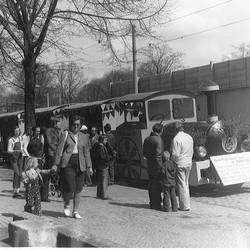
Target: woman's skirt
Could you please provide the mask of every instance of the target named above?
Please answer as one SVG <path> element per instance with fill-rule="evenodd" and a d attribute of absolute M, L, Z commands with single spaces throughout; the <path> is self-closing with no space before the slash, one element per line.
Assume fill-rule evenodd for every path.
<path fill-rule="evenodd" d="M 82 191 L 84 183 L 84 175 L 82 171 L 80 170 L 79 159 L 78 154 L 73 154 L 70 159 L 68 164 L 67 167 L 61 169 L 60 177 L 60 181 L 61 191 L 67 193 L 79 193 Z"/>

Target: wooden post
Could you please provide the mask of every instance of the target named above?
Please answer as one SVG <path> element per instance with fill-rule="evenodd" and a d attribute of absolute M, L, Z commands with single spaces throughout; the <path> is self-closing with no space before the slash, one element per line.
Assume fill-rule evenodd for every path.
<path fill-rule="evenodd" d="M 136 39 L 135 34 L 136 36 L 135 26 L 136 25 L 132 24 L 132 41 L 133 57 L 133 79 L 134 93 L 138 93 L 138 85 L 137 68 L 137 56 L 136 43 Z"/>

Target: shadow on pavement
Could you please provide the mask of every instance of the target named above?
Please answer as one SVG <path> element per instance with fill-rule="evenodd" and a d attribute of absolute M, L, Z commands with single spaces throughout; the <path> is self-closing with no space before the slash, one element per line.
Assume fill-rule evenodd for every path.
<path fill-rule="evenodd" d="M 113 202 L 109 202 L 109 204 L 114 205 L 126 207 L 131 207 L 141 209 L 150 209 L 149 205 L 148 204 L 144 204 L 128 203 L 123 203 Z"/>
<path fill-rule="evenodd" d="M 0 196 L 5 197 L 12 197 L 12 194 L 0 194 Z"/>
<path fill-rule="evenodd" d="M 1 213 L 2 216 L 9 217 L 13 217 L 13 213 Z"/>
<path fill-rule="evenodd" d="M 0 177 L 1 181 L 12 182 L 14 180 L 7 178 L 1 178 Z"/>
<path fill-rule="evenodd" d="M 209 186 L 202 186 L 194 187 L 190 187 L 190 191 L 191 197 L 209 197 L 213 198 L 224 197 L 224 196 L 240 194 L 245 193 L 250 193 L 250 188 L 248 187 L 241 187 L 241 185 L 236 185 L 228 186 L 222 187 L 224 186 L 207 185 Z"/>
<path fill-rule="evenodd" d="M 65 217 L 66 219 L 66 217 L 63 212 L 54 211 L 46 210 L 42 210 L 42 215 L 47 216 L 54 217 L 58 218 L 56 217 Z"/>

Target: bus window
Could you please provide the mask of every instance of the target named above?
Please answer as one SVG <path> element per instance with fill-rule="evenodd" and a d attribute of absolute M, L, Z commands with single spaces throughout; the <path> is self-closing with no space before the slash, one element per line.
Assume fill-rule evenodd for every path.
<path fill-rule="evenodd" d="M 192 118 L 194 117 L 194 113 L 193 100 L 192 98 L 177 98 L 179 99 L 174 99 L 172 100 L 173 110 L 173 115 L 174 119 Z"/>
<path fill-rule="evenodd" d="M 135 123 L 139 122 L 140 123 L 145 123 L 146 121 L 145 117 L 145 113 L 144 106 L 142 102 L 135 102 L 131 103 L 125 103 L 125 122 L 129 123 L 130 122 Z"/>
<path fill-rule="evenodd" d="M 149 119 L 150 121 L 154 121 L 169 120 L 170 118 L 170 104 L 169 100 L 153 100 L 148 102 L 148 107 Z"/>

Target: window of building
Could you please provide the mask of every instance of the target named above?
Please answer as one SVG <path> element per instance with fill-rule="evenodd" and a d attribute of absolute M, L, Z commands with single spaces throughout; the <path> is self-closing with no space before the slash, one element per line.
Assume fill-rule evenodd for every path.
<path fill-rule="evenodd" d="M 170 118 L 170 101 L 168 100 L 154 100 L 148 102 L 148 106 L 149 120 L 154 121 L 169 120 Z"/>

